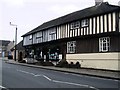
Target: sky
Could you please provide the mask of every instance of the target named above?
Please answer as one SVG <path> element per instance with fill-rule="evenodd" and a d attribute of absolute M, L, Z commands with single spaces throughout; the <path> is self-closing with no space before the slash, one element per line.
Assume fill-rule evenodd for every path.
<path fill-rule="evenodd" d="M 32 30 L 43 23 L 59 17 L 85 8 L 90 7 L 95 5 L 95 0 L 0 0 L 0 40 L 8 40 L 12 41 L 15 40 L 15 26 L 10 26 L 10 21 L 13 24 L 17 25 L 18 30 L 17 31 L 18 35 L 17 36 L 17 43 L 19 43 L 23 38 L 21 36 L 28 32 Z M 110 4 L 117 5 L 120 0 L 104 0 L 104 2 L 109 2 Z"/>

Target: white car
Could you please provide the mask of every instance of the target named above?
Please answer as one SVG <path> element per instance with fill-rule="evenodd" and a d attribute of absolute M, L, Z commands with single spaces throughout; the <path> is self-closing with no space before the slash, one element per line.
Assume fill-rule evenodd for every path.
<path fill-rule="evenodd" d="M 23 61 L 24 59 L 26 63 L 29 63 L 33 64 L 39 61 L 35 60 L 37 59 L 31 58 L 24 58 Z"/>

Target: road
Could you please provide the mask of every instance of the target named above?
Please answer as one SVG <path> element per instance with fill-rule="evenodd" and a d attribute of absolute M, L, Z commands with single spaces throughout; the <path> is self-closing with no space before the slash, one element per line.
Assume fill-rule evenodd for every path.
<path fill-rule="evenodd" d="M 103 78 L 95 77 L 88 76 L 75 74 L 62 72 L 49 70 L 37 68 L 30 67 L 17 65 L 16 65 L 5 63 L 3 60 L 2 65 L 2 85 L 1 83 L 0 88 L 4 88 L 9 90 L 14 88 L 16 90 L 17 88 L 22 90 L 24 89 L 22 88 L 30 90 L 28 89 L 32 88 L 30 89 L 50 88 L 73 88 L 73 90 L 83 88 L 81 89 L 86 88 L 90 90 L 100 90 L 110 88 L 108 89 L 112 88 L 116 90 L 118 90 L 118 80 L 107 79 Z M 1 59 L 0 61 L 1 63 Z"/>

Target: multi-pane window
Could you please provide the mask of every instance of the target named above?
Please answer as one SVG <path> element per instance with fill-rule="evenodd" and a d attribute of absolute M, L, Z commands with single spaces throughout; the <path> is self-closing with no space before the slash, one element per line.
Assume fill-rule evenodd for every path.
<path fill-rule="evenodd" d="M 32 35 L 30 35 L 29 38 L 29 40 L 32 40 Z"/>
<path fill-rule="evenodd" d="M 52 32 L 48 35 L 50 36 L 50 40 L 55 40 L 56 38 L 56 33 L 54 32 Z"/>
<path fill-rule="evenodd" d="M 42 37 L 42 32 L 38 32 L 40 33 L 37 33 L 37 38 L 36 36 L 37 42 L 37 43 L 41 43 L 42 41 L 43 35 Z"/>
<path fill-rule="evenodd" d="M 99 38 L 99 51 L 101 52 L 105 52 L 109 51 L 110 47 L 110 38 L 108 37 L 102 37 L 104 38 Z"/>
<path fill-rule="evenodd" d="M 70 41 L 72 42 L 68 42 L 67 45 L 67 53 L 75 53 L 76 49 L 76 41 Z"/>
<path fill-rule="evenodd" d="M 75 29 L 80 27 L 80 22 L 78 21 L 71 23 L 70 26 L 71 29 Z"/>
<path fill-rule="evenodd" d="M 88 19 L 85 19 L 81 21 L 81 27 L 85 27 L 88 26 Z"/>

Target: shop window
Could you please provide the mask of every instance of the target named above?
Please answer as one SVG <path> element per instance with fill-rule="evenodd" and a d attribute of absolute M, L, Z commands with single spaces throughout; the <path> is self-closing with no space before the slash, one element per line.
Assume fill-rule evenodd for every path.
<path fill-rule="evenodd" d="M 75 53 L 76 49 L 76 41 L 70 41 L 72 42 L 68 42 L 67 45 L 67 53 Z"/>
<path fill-rule="evenodd" d="M 110 38 L 108 37 L 102 37 L 104 38 L 99 38 L 99 51 L 101 52 L 105 52 L 109 51 L 110 47 Z"/>

